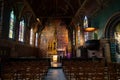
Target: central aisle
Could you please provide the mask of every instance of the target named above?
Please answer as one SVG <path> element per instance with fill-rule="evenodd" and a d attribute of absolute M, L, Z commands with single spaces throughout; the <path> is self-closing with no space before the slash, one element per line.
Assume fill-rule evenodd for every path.
<path fill-rule="evenodd" d="M 45 80 L 67 80 L 65 77 L 64 73 L 62 68 L 53 68 L 49 69 L 49 70 L 46 77 L 45 76 Z"/>

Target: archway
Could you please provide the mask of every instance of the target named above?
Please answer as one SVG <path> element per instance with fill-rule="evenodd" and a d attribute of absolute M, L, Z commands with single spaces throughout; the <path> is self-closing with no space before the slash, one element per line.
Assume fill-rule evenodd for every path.
<path fill-rule="evenodd" d="M 117 62 L 115 61 L 119 62 L 120 60 L 119 61 L 120 55 L 120 40 L 119 42 L 120 38 L 120 12 L 115 14 L 108 20 L 108 22 L 105 29 L 105 38 L 107 38 L 109 40 L 110 46 L 111 59 L 113 62 Z"/>

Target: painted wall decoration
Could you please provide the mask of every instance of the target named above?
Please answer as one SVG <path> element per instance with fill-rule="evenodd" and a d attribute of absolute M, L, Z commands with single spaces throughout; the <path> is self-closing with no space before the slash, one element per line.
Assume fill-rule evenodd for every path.
<path fill-rule="evenodd" d="M 56 52 L 60 50 L 65 51 L 68 46 L 68 30 L 66 29 L 66 25 L 62 25 L 61 27 L 60 23 L 62 22 L 56 20 L 55 21 L 51 21 L 50 25 L 45 26 L 45 27 L 42 32 L 40 38 L 41 36 L 40 44 L 41 46 L 39 47 L 45 50 L 47 50 L 48 54 L 56 54 L 58 53 Z"/>
<path fill-rule="evenodd" d="M 65 26 L 58 26 L 57 29 L 57 48 L 60 49 L 65 49 L 68 45 L 68 31 Z"/>

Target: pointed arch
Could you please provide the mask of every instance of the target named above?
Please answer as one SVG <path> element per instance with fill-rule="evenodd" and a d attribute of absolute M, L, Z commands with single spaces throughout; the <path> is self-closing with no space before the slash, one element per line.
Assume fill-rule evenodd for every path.
<path fill-rule="evenodd" d="M 113 14 L 108 20 L 107 24 L 106 22 L 105 33 L 105 39 L 106 37 L 109 41 L 110 46 L 110 50 L 111 60 L 114 62 L 118 61 L 118 57 L 115 57 L 120 55 L 120 40 L 119 42 L 120 38 L 120 31 L 117 30 L 120 30 L 119 27 L 120 29 L 120 12 L 117 13 Z"/>
<path fill-rule="evenodd" d="M 112 16 L 111 16 L 107 22 L 105 29 L 104 33 L 105 31 L 105 38 L 111 38 L 115 36 L 113 36 L 114 34 L 114 30 L 115 26 L 119 21 L 120 23 L 120 12 L 116 13 Z"/>

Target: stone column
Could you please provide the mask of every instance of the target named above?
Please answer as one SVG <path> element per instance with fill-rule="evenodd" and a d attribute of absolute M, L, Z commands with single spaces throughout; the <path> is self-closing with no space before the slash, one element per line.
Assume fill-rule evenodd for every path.
<path fill-rule="evenodd" d="M 105 57 L 107 62 L 111 62 L 111 58 L 110 51 L 110 47 L 109 43 L 106 43 L 105 46 Z"/>
<path fill-rule="evenodd" d="M 111 58 L 110 49 L 110 43 L 109 45 L 108 40 L 104 39 L 100 41 L 102 42 L 100 44 L 102 48 L 103 46 L 104 52 L 104 56 L 102 57 L 104 57 L 106 62 L 109 63 L 107 62 L 111 62 Z"/>

